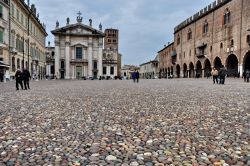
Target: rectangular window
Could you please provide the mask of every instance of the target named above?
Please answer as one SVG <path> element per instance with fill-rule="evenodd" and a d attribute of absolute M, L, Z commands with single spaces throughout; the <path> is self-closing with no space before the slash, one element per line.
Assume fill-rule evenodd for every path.
<path fill-rule="evenodd" d="M 82 55 L 83 52 L 81 47 L 76 47 L 76 59 L 82 59 L 83 53 Z"/>
<path fill-rule="evenodd" d="M 19 11 L 20 10 L 16 9 L 17 15 L 17 17 L 16 15 L 18 22 L 19 20 Z"/>
<path fill-rule="evenodd" d="M 23 18 L 24 20 L 23 16 L 24 17 L 22 13 L 21 15 L 21 23 L 23 26 Z"/>
<path fill-rule="evenodd" d="M 94 69 L 97 69 L 97 63 L 98 62 L 94 61 Z"/>
<path fill-rule="evenodd" d="M 103 67 L 103 75 L 106 75 L 106 67 Z"/>
<path fill-rule="evenodd" d="M 61 61 L 61 69 L 64 69 L 64 61 Z"/>
<path fill-rule="evenodd" d="M 3 32 L 4 31 L 0 30 L 0 43 L 3 43 Z"/>
<path fill-rule="evenodd" d="M 3 18 L 3 8 L 1 4 L 0 7 L 0 18 Z"/>
<path fill-rule="evenodd" d="M 110 69 L 110 74 L 113 75 L 114 75 L 114 69 L 113 65 Z"/>

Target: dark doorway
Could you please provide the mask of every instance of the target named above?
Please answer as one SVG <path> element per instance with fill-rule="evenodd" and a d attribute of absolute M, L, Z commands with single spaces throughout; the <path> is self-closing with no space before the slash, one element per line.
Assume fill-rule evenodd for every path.
<path fill-rule="evenodd" d="M 194 66 L 192 62 L 189 64 L 189 78 L 194 78 Z"/>
<path fill-rule="evenodd" d="M 65 78 L 64 75 L 64 71 L 61 71 L 61 77 L 59 78 L 64 79 Z"/>
<path fill-rule="evenodd" d="M 244 69 L 246 72 L 247 69 L 250 70 L 250 51 L 245 55 L 244 60 Z"/>
<path fill-rule="evenodd" d="M 180 78 L 180 67 L 177 63 L 176 68 L 176 72 L 177 78 Z"/>
<path fill-rule="evenodd" d="M 210 77 L 211 75 L 211 64 L 209 60 L 207 58 L 204 63 L 204 77 Z"/>
<path fill-rule="evenodd" d="M 218 71 L 222 66 L 221 59 L 218 57 L 216 57 L 214 61 L 214 66 Z"/>
<path fill-rule="evenodd" d="M 237 55 L 232 54 L 230 55 L 229 55 L 226 61 L 226 65 L 228 77 L 236 77 L 238 72 L 238 60 L 236 56 Z"/>
<path fill-rule="evenodd" d="M 187 65 L 184 63 L 183 66 L 183 77 L 186 78 L 188 77 Z"/>
<path fill-rule="evenodd" d="M 200 61 L 197 61 L 196 66 L 196 78 L 198 78 L 202 77 L 202 66 Z"/>

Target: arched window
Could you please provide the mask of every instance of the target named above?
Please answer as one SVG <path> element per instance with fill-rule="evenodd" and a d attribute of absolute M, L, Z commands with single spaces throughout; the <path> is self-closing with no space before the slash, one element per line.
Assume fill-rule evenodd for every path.
<path fill-rule="evenodd" d="M 208 31 L 209 29 L 207 20 L 205 20 L 203 27 L 203 33 L 208 33 Z"/>
<path fill-rule="evenodd" d="M 223 20 L 224 25 L 230 23 L 231 19 L 231 13 L 227 7 L 226 10 L 224 14 L 224 22 Z"/>
<path fill-rule="evenodd" d="M 181 44 L 180 43 L 180 37 L 178 33 L 177 40 L 177 45 Z"/>
<path fill-rule="evenodd" d="M 191 40 L 192 38 L 192 32 L 190 28 L 188 31 L 187 38 L 187 40 Z"/>

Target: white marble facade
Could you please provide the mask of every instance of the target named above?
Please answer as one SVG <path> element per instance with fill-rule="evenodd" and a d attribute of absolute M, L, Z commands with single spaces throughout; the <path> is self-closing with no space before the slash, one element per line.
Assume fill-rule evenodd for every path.
<path fill-rule="evenodd" d="M 82 22 L 82 17 L 78 16 L 76 24 L 69 24 L 69 19 L 67 19 L 67 25 L 63 27 L 59 27 L 59 23 L 57 21 L 56 29 L 51 32 L 55 37 L 55 75 L 57 78 L 66 79 L 99 78 L 102 74 L 102 66 L 103 44 L 103 39 L 105 35 L 102 31 L 101 24 L 98 30 L 93 28 L 91 19 L 89 25 L 84 25 Z"/>

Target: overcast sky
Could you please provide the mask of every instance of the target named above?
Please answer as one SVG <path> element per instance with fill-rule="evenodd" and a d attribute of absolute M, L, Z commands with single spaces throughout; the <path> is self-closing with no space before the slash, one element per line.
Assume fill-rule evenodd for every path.
<path fill-rule="evenodd" d="M 120 49 L 119 51 L 122 55 L 122 64 L 133 64 L 138 65 L 150 60 L 154 59 L 158 51 L 163 48 L 163 45 L 173 41 L 173 37 L 174 27 L 212 2 L 214 0 L 30 0 L 30 4 L 35 3 L 40 16 L 40 20 L 46 24 L 48 35 L 47 41 L 54 43 L 54 38 L 50 31 L 54 29 L 58 19 L 60 27 L 66 25 L 66 18 L 70 16 L 71 23 L 76 23 L 77 12 L 82 11 L 83 23 L 88 25 L 89 18 L 92 18 L 93 22 L 93 27 L 98 28 L 100 21 L 103 25 L 103 29 L 110 28 L 114 28 L 119 29 L 120 38 L 119 45 Z"/>

